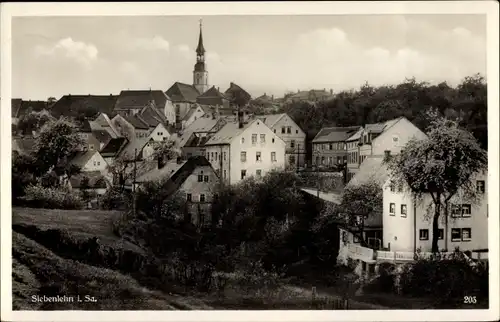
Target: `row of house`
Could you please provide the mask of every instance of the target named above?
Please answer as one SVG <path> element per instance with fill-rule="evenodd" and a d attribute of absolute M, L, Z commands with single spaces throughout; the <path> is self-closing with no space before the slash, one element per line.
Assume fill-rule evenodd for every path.
<path fill-rule="evenodd" d="M 403 117 L 389 121 L 357 127 L 331 128 L 323 128 L 313 141 L 313 164 L 320 166 L 328 166 L 338 163 L 347 164 L 348 186 L 354 186 L 370 181 L 379 184 L 383 190 L 383 211 L 364 219 L 363 238 L 368 244 L 368 248 L 359 246 L 360 237 L 355 228 L 346 226 L 340 228 L 340 252 L 338 258 L 339 262 L 346 263 L 348 258 L 360 260 L 366 267 L 375 266 L 384 261 L 400 262 L 411 261 L 418 250 L 427 255 L 431 250 L 432 236 L 432 214 L 428 208 L 432 201 L 430 195 L 422 201 L 416 200 L 405 186 L 394 187 L 384 160 L 400 153 L 401 149 L 412 139 L 424 139 L 427 135 Z M 473 180 L 481 199 L 478 203 L 469 201 L 459 193 L 451 202 L 451 218 L 442 215 L 439 224 L 439 249 L 451 252 L 457 247 L 464 251 L 481 252 L 488 251 L 488 209 L 487 172 L 476 174 Z M 338 204 L 339 200 L 324 199 Z"/>

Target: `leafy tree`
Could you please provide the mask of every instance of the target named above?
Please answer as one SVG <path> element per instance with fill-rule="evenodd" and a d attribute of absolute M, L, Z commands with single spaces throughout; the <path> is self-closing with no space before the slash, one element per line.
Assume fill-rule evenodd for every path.
<path fill-rule="evenodd" d="M 26 187 L 30 185 L 36 184 L 36 179 L 33 174 L 35 167 L 35 163 L 32 157 L 18 154 L 13 154 L 12 159 L 12 177 L 11 181 L 12 193 L 12 200 L 15 201 L 20 197 L 24 195 Z"/>
<path fill-rule="evenodd" d="M 348 225 L 353 228 L 355 234 L 359 236 L 362 244 L 367 244 L 363 236 L 365 219 L 366 220 L 371 217 L 382 214 L 383 208 L 382 197 L 383 191 L 381 185 L 378 183 L 373 181 L 369 181 L 358 185 L 350 185 L 345 188 L 342 194 L 340 205 L 336 209 L 340 218 Z"/>
<path fill-rule="evenodd" d="M 422 140 L 411 140 L 402 150 L 400 154 L 393 157 L 387 162 L 389 170 L 396 184 L 405 183 L 416 198 L 422 200 L 427 195 L 431 196 L 434 209 L 433 219 L 432 252 L 438 252 L 438 221 L 444 208 L 445 216 L 448 216 L 448 204 L 451 198 L 460 193 L 472 201 L 476 201 L 476 188 L 472 179 L 476 174 L 487 169 L 487 152 L 482 149 L 472 134 L 460 127 L 458 123 L 440 116 L 437 111 L 429 112 L 431 122 L 427 138 Z"/>
<path fill-rule="evenodd" d="M 82 139 L 77 134 L 75 125 L 65 119 L 60 119 L 55 121 L 50 121 L 43 126 L 39 136 L 36 138 L 34 148 L 33 156 L 36 161 L 37 169 L 38 174 L 43 174 L 56 168 L 61 169 L 65 169 L 73 154 L 80 149 L 83 143 Z"/>
<path fill-rule="evenodd" d="M 160 157 L 166 162 L 170 160 L 174 160 L 182 154 L 181 149 L 177 146 L 177 141 L 170 139 L 162 141 L 153 143 L 154 152 L 153 156 L 156 158 Z"/>
<path fill-rule="evenodd" d="M 17 125 L 17 130 L 20 134 L 27 135 L 31 135 L 33 131 L 37 131 L 41 129 L 43 125 L 50 121 L 56 120 L 50 115 L 45 113 L 39 112 L 31 112 L 22 116 Z"/>

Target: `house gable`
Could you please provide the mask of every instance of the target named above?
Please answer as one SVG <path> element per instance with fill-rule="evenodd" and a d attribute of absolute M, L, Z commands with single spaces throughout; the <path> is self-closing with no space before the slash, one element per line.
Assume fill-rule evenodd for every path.
<path fill-rule="evenodd" d="M 401 150 L 412 138 L 421 139 L 426 138 L 426 134 L 418 128 L 406 118 L 402 117 L 384 129 L 381 134 L 372 140 L 372 145 L 373 155 L 383 155 L 385 150 L 389 150 L 394 154 L 398 154 Z"/>

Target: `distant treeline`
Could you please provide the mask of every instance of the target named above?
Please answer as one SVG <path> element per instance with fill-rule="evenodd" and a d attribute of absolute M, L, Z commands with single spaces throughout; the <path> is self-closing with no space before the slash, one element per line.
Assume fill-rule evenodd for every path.
<path fill-rule="evenodd" d="M 415 78 L 409 79 L 398 85 L 374 87 L 366 83 L 357 90 L 343 91 L 334 95 L 333 99 L 316 103 L 314 107 L 308 103 L 292 103 L 283 107 L 283 111 L 289 114 L 307 134 L 310 141 L 322 127 L 331 126 L 350 126 L 381 122 L 403 116 L 407 118 L 418 127 L 425 131 L 429 123 L 424 112 L 431 108 L 437 108 L 442 115 L 450 118 L 459 119 L 462 126 L 472 132 L 483 148 L 487 150 L 487 86 L 485 78 L 479 74 L 464 78 L 455 88 L 445 82 L 435 85 L 424 82 L 418 82 Z"/>

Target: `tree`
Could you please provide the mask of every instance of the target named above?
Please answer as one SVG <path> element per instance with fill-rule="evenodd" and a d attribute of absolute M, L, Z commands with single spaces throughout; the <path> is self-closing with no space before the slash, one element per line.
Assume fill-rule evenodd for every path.
<path fill-rule="evenodd" d="M 383 191 L 381 186 L 379 183 L 372 181 L 367 182 L 356 185 L 347 186 L 343 191 L 340 204 L 337 208 L 338 215 L 346 224 L 354 229 L 354 233 L 359 236 L 362 245 L 366 244 L 363 234 L 365 220 L 371 217 L 382 214 L 383 208 L 382 198 Z"/>
<path fill-rule="evenodd" d="M 41 175 L 56 168 L 59 169 L 68 169 L 68 164 L 75 152 L 79 151 L 83 143 L 77 132 L 74 124 L 63 118 L 61 119 L 47 122 L 42 128 L 40 134 L 35 141 L 33 156 L 37 166 L 37 173 Z"/>
<path fill-rule="evenodd" d="M 43 125 L 50 121 L 56 120 L 50 115 L 45 113 L 39 112 L 31 112 L 22 116 L 19 121 L 17 125 L 17 131 L 24 135 L 32 135 L 33 131 L 37 131 L 41 129 Z"/>
<path fill-rule="evenodd" d="M 153 143 L 154 152 L 153 156 L 156 158 L 162 158 L 165 162 L 170 160 L 174 160 L 175 159 L 181 155 L 181 150 L 178 146 L 176 141 L 171 139 L 170 139 L 162 141 Z"/>
<path fill-rule="evenodd" d="M 427 138 L 422 140 L 411 140 L 402 150 L 400 154 L 392 157 L 386 162 L 394 184 L 406 184 L 416 199 L 421 200 L 427 195 L 431 196 L 434 209 L 433 219 L 432 252 L 437 252 L 439 235 L 438 222 L 444 207 L 445 216 L 448 216 L 449 200 L 459 192 L 473 202 L 477 200 L 476 188 L 472 180 L 475 174 L 487 169 L 487 152 L 482 149 L 472 134 L 459 126 L 458 122 L 441 117 L 436 110 L 429 112 L 429 118 L 431 122 Z"/>

